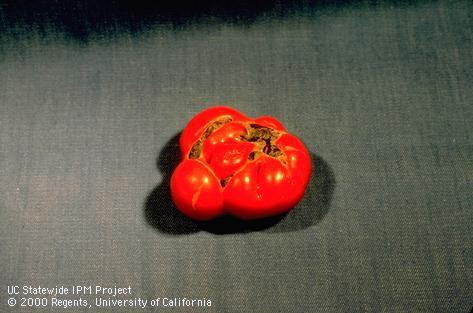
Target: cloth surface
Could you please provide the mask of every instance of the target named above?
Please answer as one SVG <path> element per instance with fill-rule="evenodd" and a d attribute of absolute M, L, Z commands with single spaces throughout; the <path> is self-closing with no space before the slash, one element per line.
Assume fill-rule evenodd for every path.
<path fill-rule="evenodd" d="M 79 35 L 61 29 L 33 27 L 7 18 L 0 39 L 0 280 L 2 291 L 0 312 L 29 312 L 34 309 L 7 306 L 7 285 L 71 286 L 76 285 L 131 286 L 133 297 L 211 299 L 212 307 L 176 307 L 174 312 L 469 312 L 473 305 L 473 181 L 473 3 L 469 1 L 383 2 L 379 4 L 354 2 L 297 10 L 285 16 L 263 12 L 248 22 L 199 21 L 179 26 L 161 23 L 136 31 L 121 30 L 109 36 L 99 31 Z M 169 198 L 167 180 L 177 160 L 177 136 L 191 117 L 199 111 L 218 102 L 232 106 L 251 116 L 273 115 L 305 142 L 313 156 L 314 172 L 306 197 L 288 216 L 244 225 L 231 220 L 199 225 L 177 214 Z M 74 312 L 116 312 L 116 308 L 73 308 Z"/>

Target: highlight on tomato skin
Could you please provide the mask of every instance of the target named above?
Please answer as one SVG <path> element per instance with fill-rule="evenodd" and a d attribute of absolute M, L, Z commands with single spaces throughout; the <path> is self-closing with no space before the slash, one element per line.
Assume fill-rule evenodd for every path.
<path fill-rule="evenodd" d="M 283 124 L 273 117 L 263 116 L 253 119 L 228 106 L 215 106 L 202 111 L 192 118 L 181 134 L 180 141 L 182 160 L 173 173 L 171 180 L 171 196 L 178 210 L 192 219 L 204 221 L 213 219 L 224 214 L 228 214 L 243 220 L 259 219 L 284 213 L 294 208 L 304 195 L 312 172 L 310 156 L 304 144 L 295 136 L 287 132 Z"/>

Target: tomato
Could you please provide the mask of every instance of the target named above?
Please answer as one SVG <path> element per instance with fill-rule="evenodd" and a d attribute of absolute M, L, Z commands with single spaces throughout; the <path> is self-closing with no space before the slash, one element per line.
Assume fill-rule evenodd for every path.
<path fill-rule="evenodd" d="M 288 132 L 278 120 L 269 116 L 264 116 L 254 119 L 248 117 L 236 110 L 226 106 L 215 106 L 201 112 L 191 119 L 181 134 L 179 143 L 183 159 L 172 174 L 170 187 L 173 201 L 178 209 L 184 214 L 195 220 L 205 221 L 226 214 L 245 220 L 263 218 L 284 213 L 294 208 L 303 197 L 311 175 L 311 161 L 307 148 L 298 138 Z"/>

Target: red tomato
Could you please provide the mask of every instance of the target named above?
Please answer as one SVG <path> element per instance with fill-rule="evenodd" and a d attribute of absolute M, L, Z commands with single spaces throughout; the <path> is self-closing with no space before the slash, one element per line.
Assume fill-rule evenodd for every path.
<path fill-rule="evenodd" d="M 252 119 L 232 108 L 224 106 L 217 106 L 206 109 L 195 116 L 184 129 L 180 138 L 180 148 L 184 159 L 176 168 L 171 178 L 171 193 L 173 201 L 181 212 L 196 220 L 210 220 L 225 213 L 245 220 L 268 217 L 286 212 L 294 208 L 303 196 L 309 181 L 311 172 L 311 161 L 308 151 L 301 141 L 287 132 L 283 125 L 273 117 L 267 116 Z"/>

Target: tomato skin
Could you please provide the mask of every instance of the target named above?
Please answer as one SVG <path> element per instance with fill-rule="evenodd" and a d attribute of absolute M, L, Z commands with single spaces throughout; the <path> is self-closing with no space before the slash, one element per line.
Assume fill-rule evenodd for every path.
<path fill-rule="evenodd" d="M 198 160 L 185 160 L 176 168 L 171 178 L 171 192 L 173 200 L 182 213 L 196 220 L 208 220 L 217 217 L 223 213 L 223 201 L 220 183 L 218 179 L 208 167 Z"/>
<path fill-rule="evenodd" d="M 217 144 L 213 147 L 212 152 L 209 157 L 208 162 L 210 166 L 214 171 L 218 178 L 223 179 L 229 176 L 234 173 L 244 165 L 247 161 L 249 155 L 254 148 L 254 144 L 246 142 L 242 143 L 223 143 Z M 204 156 L 206 152 L 204 147 Z"/>
<path fill-rule="evenodd" d="M 171 194 L 176 207 L 184 214 L 195 220 L 206 221 L 224 214 L 229 214 L 243 220 L 263 218 L 283 213 L 293 209 L 302 198 L 309 182 L 312 168 L 309 154 L 304 144 L 296 137 L 288 133 L 282 124 L 273 117 L 265 116 L 254 119 L 248 117 L 234 109 L 226 106 L 215 106 L 207 109 L 197 114 L 184 129 L 180 138 L 180 147 L 183 157 L 182 161 L 174 171 L 171 180 Z"/>
<path fill-rule="evenodd" d="M 289 187 L 291 182 L 287 168 L 279 161 L 270 157 L 262 156 L 260 159 L 247 165 L 244 170 L 237 173 L 225 189 L 226 207 L 229 213 L 241 219 L 255 219 L 282 213 L 290 209 L 293 204 L 290 198 L 292 191 Z"/>

